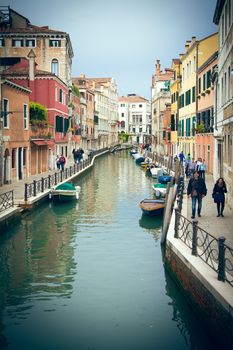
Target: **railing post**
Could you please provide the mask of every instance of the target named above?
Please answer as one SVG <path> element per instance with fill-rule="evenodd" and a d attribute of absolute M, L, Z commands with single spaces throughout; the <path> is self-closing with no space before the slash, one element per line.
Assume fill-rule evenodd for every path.
<path fill-rule="evenodd" d="M 51 175 L 48 175 L 48 187 L 50 190 L 51 186 Z"/>
<path fill-rule="evenodd" d="M 24 196 L 24 200 L 27 201 L 28 197 L 27 193 L 28 191 L 27 192 L 28 186 L 27 182 L 26 184 L 25 182 Z"/>
<path fill-rule="evenodd" d="M 192 255 L 197 256 L 197 232 L 198 228 L 197 226 L 198 222 L 197 220 L 193 220 L 193 224 L 192 222 L 193 228 L 192 243 Z"/>
<path fill-rule="evenodd" d="M 67 180 L 68 176 L 68 168 L 66 168 L 65 171 L 65 177 Z"/>
<path fill-rule="evenodd" d="M 60 182 L 64 181 L 63 180 L 63 171 L 61 171 L 60 174 Z"/>
<path fill-rule="evenodd" d="M 33 183 L 33 196 L 36 196 L 36 180 L 34 180 Z"/>
<path fill-rule="evenodd" d="M 71 165 L 69 169 L 70 173 L 70 178 L 72 175 L 72 167 Z"/>
<path fill-rule="evenodd" d="M 41 192 L 44 192 L 44 177 L 42 177 L 41 180 Z"/>
<path fill-rule="evenodd" d="M 221 236 L 223 237 L 219 237 L 218 242 L 218 280 L 221 281 L 225 282 L 225 247 L 224 243 L 225 241 L 225 237 Z"/>
<path fill-rule="evenodd" d="M 179 238 L 178 230 L 179 222 L 179 217 L 180 219 L 179 215 L 179 211 L 178 208 L 175 208 L 175 224 L 174 229 L 175 233 L 174 236 L 175 238 Z"/>
<path fill-rule="evenodd" d="M 55 175 L 55 185 L 57 185 L 57 173 L 53 174 Z"/>

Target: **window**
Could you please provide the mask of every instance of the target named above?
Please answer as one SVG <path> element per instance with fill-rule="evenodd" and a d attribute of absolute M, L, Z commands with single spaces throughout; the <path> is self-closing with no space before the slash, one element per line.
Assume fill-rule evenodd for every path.
<path fill-rule="evenodd" d="M 181 125 L 181 136 L 184 136 L 184 120 L 182 120 Z"/>
<path fill-rule="evenodd" d="M 63 118 L 59 116 L 56 116 L 56 123 L 55 128 L 56 132 L 63 132 Z"/>
<path fill-rule="evenodd" d="M 27 110 L 27 106 L 28 105 L 24 104 L 24 117 L 23 121 L 24 125 L 24 129 L 27 129 L 28 123 L 28 117 Z"/>
<path fill-rule="evenodd" d="M 124 117 L 124 113 L 121 113 L 121 117 Z"/>
<path fill-rule="evenodd" d="M 224 89 L 223 78 L 222 76 L 221 83 L 221 106 L 223 106 L 224 102 Z"/>
<path fill-rule="evenodd" d="M 189 138 L 190 134 L 190 118 L 187 118 L 186 121 L 186 136 L 188 136 Z"/>
<path fill-rule="evenodd" d="M 185 96 L 185 105 L 189 105 L 191 102 L 191 90 L 187 90 L 189 91 L 186 91 Z"/>
<path fill-rule="evenodd" d="M 17 149 L 13 148 L 11 154 L 11 162 L 12 168 L 16 168 L 16 150 Z"/>
<path fill-rule="evenodd" d="M 231 0 L 229 0 L 228 2 L 229 12 L 228 10 L 229 14 L 229 18 L 228 16 L 229 22 L 228 24 L 230 29 L 231 24 Z"/>
<path fill-rule="evenodd" d="M 176 71 L 174 71 L 174 80 L 176 80 Z"/>
<path fill-rule="evenodd" d="M 200 95 L 201 91 L 201 76 L 198 80 L 198 92 Z"/>
<path fill-rule="evenodd" d="M 63 93 L 62 89 L 59 89 L 59 102 L 63 103 Z"/>
<path fill-rule="evenodd" d="M 125 121 L 121 121 L 121 128 L 125 128 Z"/>
<path fill-rule="evenodd" d="M 206 88 L 208 89 L 211 85 L 211 70 L 208 70 L 206 74 Z"/>
<path fill-rule="evenodd" d="M 4 47 L 5 45 L 5 40 L 2 38 L 0 38 L 0 47 Z"/>
<path fill-rule="evenodd" d="M 49 46 L 52 47 L 61 47 L 61 40 L 53 39 L 51 40 L 49 40 Z"/>
<path fill-rule="evenodd" d="M 193 86 L 192 89 L 192 103 L 195 102 L 195 86 Z"/>
<path fill-rule="evenodd" d="M 3 99 L 3 124 L 4 128 L 8 128 L 9 126 L 9 115 L 8 111 L 9 113 L 8 107 L 9 109 L 8 101 L 7 99 Z"/>
<path fill-rule="evenodd" d="M 228 14 L 227 10 L 228 6 L 226 5 L 228 5 L 226 1 L 225 10 L 225 38 L 227 35 L 227 24 L 228 26 L 227 19 L 227 12 Z"/>
<path fill-rule="evenodd" d="M 125 104 L 121 104 L 120 107 L 125 107 Z"/>
<path fill-rule="evenodd" d="M 35 39 L 26 39 L 26 47 L 35 47 L 36 46 L 35 43 Z"/>
<path fill-rule="evenodd" d="M 59 64 L 57 59 L 53 59 L 51 63 L 51 72 L 54 74 L 58 76 L 58 70 L 59 72 L 58 68 Z"/>
<path fill-rule="evenodd" d="M 223 46 L 224 38 L 224 15 L 223 13 L 222 20 L 222 44 Z"/>
<path fill-rule="evenodd" d="M 228 70 L 228 94 L 227 99 L 229 100 L 231 97 L 230 89 L 231 85 L 230 78 L 231 80 L 231 69 L 229 68 L 231 68 L 229 65 Z"/>
<path fill-rule="evenodd" d="M 133 103 L 131 107 L 133 108 L 136 108 L 136 105 L 134 104 Z"/>
<path fill-rule="evenodd" d="M 227 92 L 227 75 L 225 71 L 224 76 L 224 102 L 226 102 Z"/>
<path fill-rule="evenodd" d="M 174 114 L 171 114 L 171 131 L 175 131 L 175 121 Z"/>
<path fill-rule="evenodd" d="M 203 77 L 203 91 L 205 91 L 206 87 L 206 74 L 204 74 Z"/>
<path fill-rule="evenodd" d="M 139 132 L 142 133 L 142 128 L 139 128 Z"/>
<path fill-rule="evenodd" d="M 139 108 L 142 108 L 143 107 L 142 104 L 139 104 Z"/>
<path fill-rule="evenodd" d="M 23 166 L 26 166 L 27 150 L 27 148 L 23 148 Z"/>
<path fill-rule="evenodd" d="M 23 47 L 24 45 L 24 41 L 21 39 L 12 39 L 12 46 L 15 47 Z"/>

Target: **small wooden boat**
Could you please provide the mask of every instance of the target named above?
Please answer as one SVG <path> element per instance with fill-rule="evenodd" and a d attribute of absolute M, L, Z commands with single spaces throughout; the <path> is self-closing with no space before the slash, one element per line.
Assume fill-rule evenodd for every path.
<path fill-rule="evenodd" d="M 51 197 L 54 201 L 63 202 L 69 201 L 71 200 L 75 200 L 79 199 L 79 195 L 81 188 L 80 186 L 75 186 L 71 183 L 63 183 L 51 189 L 50 194 L 50 199 Z"/>
<path fill-rule="evenodd" d="M 142 210 L 143 214 L 149 215 L 152 216 L 161 215 L 163 212 L 165 205 L 165 200 L 153 199 L 149 199 L 145 198 L 147 199 L 142 200 L 139 205 Z"/>
<path fill-rule="evenodd" d="M 148 167 L 152 166 L 155 166 L 155 163 L 152 162 L 151 159 L 146 158 L 145 161 L 140 163 L 140 167 L 144 169 L 145 171 Z"/>

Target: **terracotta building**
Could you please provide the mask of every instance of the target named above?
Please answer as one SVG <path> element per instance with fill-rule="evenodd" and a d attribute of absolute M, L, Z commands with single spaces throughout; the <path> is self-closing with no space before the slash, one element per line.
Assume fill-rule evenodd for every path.
<path fill-rule="evenodd" d="M 0 185 L 10 183 L 14 180 L 20 180 L 27 177 L 30 172 L 30 153 L 29 130 L 29 101 L 30 89 L 3 78 L 2 78 L 0 86 L 1 92 L 1 98 L 2 112 L 1 110 L 2 123 L 0 133 L 0 157 L 1 161 L 0 168 Z"/>

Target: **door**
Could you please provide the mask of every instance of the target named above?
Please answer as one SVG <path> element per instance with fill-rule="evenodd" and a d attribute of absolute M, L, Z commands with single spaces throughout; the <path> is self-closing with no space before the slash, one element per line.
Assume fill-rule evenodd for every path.
<path fill-rule="evenodd" d="M 18 150 L 18 178 L 20 181 L 23 177 L 22 170 L 22 149 L 21 146 Z"/>

